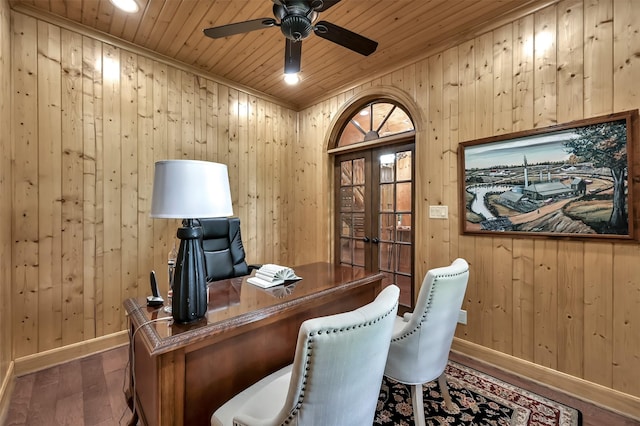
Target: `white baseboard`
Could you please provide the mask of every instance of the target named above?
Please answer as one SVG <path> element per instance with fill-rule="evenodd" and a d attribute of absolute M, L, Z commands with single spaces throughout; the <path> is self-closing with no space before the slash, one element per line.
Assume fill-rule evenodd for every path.
<path fill-rule="evenodd" d="M 128 332 L 125 330 L 116 333 L 72 344 L 66 346 L 15 359 L 14 375 L 17 377 L 54 366 L 65 362 L 80 358 L 127 344 L 129 343 Z"/>
<path fill-rule="evenodd" d="M 458 338 L 454 338 L 452 351 L 474 358 L 480 361 L 529 379 L 543 385 L 560 391 L 580 399 L 624 415 L 640 421 L 640 398 L 549 368 L 478 345 Z"/>
<path fill-rule="evenodd" d="M 2 381 L 2 384 L 0 388 L 0 424 L 5 424 L 9 409 L 11 397 L 15 383 L 14 367 L 14 363 L 12 360 L 9 364 L 7 372 L 5 376 Z"/>

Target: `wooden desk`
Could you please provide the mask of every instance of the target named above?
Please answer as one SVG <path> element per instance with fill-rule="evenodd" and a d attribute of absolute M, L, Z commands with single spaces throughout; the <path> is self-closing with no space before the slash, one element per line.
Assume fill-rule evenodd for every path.
<path fill-rule="evenodd" d="M 209 285 L 209 309 L 204 319 L 184 326 L 167 321 L 146 322 L 168 316 L 161 308 L 147 308 L 145 299 L 129 299 L 124 302 L 132 334 L 136 330 L 132 346 L 134 356 L 132 388 L 137 413 L 145 425 L 208 425 L 212 412 L 237 393 L 263 377 L 292 362 L 299 328 L 303 321 L 310 318 L 349 311 L 371 302 L 381 290 L 383 275 L 326 263 L 315 263 L 294 267 L 296 272 L 302 279 L 286 290 L 281 286 L 268 291 L 246 283 L 246 277 L 215 282 Z"/>

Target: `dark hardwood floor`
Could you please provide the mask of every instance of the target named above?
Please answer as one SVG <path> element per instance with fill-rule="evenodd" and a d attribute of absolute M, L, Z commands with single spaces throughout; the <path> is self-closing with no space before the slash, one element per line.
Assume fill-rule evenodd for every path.
<path fill-rule="evenodd" d="M 18 378 L 11 400 L 6 426 L 27 425 L 31 426 L 70 425 L 103 426 L 126 425 L 131 417 L 131 412 L 127 407 L 123 391 L 124 387 L 128 356 L 127 347 L 123 346 Z M 622 416 L 503 371 L 494 368 L 469 358 L 453 354 L 451 359 L 518 386 L 578 409 L 582 412 L 583 426 L 639 426 L 640 422 Z"/>
<path fill-rule="evenodd" d="M 73 361 L 20 377 L 16 381 L 5 426 L 22 425 L 42 426 L 57 425 L 75 425 L 98 426 L 126 425 L 131 416 L 124 397 L 125 371 L 128 358 L 127 346 L 123 346 L 81 359 Z"/>

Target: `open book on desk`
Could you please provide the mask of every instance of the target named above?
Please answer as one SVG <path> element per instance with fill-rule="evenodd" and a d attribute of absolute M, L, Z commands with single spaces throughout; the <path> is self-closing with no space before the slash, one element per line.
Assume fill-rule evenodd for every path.
<path fill-rule="evenodd" d="M 263 288 L 267 288 L 285 283 L 286 282 L 295 281 L 300 279 L 291 268 L 273 264 L 264 264 L 256 271 L 255 276 L 249 278 L 246 280 L 250 283 Z"/>

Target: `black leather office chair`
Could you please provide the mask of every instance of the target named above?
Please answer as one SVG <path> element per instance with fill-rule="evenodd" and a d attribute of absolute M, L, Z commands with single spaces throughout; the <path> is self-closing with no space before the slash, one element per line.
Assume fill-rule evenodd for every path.
<path fill-rule="evenodd" d="M 241 238 L 240 225 L 240 219 L 236 217 L 232 218 L 213 218 L 199 219 L 203 232 L 202 244 L 204 252 L 207 277 L 207 281 L 214 281 L 246 275 L 253 269 L 257 267 L 256 265 L 247 265 L 245 258 L 245 253 Z"/>

